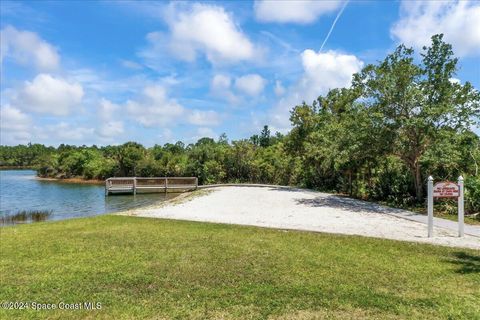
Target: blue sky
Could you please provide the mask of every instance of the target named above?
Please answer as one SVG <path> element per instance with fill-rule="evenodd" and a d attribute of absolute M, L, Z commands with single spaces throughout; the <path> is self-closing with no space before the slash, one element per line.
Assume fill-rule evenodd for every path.
<path fill-rule="evenodd" d="M 303 101 L 310 102 L 331 88 L 348 86 L 352 75 L 365 65 L 382 59 L 401 42 L 419 49 L 436 33 L 444 33 L 460 60 L 457 78 L 460 82 L 470 81 L 476 88 L 480 88 L 480 3 L 471 1 L 302 1 L 172 2 L 83 1 L 21 2 L 1 1 L 1 145 L 34 142 L 56 145 L 61 143 L 78 144 L 116 144 L 132 140 L 140 142 L 147 146 L 180 140 L 190 143 L 204 136 L 216 137 L 225 132 L 230 139 L 245 138 L 260 131 L 264 124 L 270 125 L 273 131 L 287 132 L 289 128 L 289 109 Z"/>

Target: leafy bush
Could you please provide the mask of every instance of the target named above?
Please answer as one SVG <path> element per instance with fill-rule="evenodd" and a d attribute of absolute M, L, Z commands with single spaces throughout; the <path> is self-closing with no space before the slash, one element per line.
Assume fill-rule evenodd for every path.
<path fill-rule="evenodd" d="M 464 184 L 465 188 L 465 212 L 468 214 L 480 213 L 480 176 L 466 176 Z"/>
<path fill-rule="evenodd" d="M 83 167 L 83 174 L 84 178 L 89 179 L 104 179 L 115 176 L 116 172 L 118 172 L 118 166 L 116 162 L 112 159 L 102 157 L 98 156 L 87 161 L 86 162 Z"/>

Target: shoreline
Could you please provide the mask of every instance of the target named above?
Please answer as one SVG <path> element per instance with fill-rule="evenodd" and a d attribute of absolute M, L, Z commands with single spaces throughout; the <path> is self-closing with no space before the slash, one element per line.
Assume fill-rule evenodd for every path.
<path fill-rule="evenodd" d="M 36 176 L 35 179 L 40 181 L 53 182 L 65 183 L 80 184 L 102 185 L 104 185 L 106 181 L 102 180 L 88 180 L 81 178 L 54 178 L 40 177 Z"/>

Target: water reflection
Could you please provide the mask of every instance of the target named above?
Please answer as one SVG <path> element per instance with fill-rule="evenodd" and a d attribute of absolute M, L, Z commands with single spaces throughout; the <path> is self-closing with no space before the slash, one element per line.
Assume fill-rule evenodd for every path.
<path fill-rule="evenodd" d="M 163 193 L 128 195 L 112 195 L 105 197 L 103 186 L 98 185 L 60 183 L 53 181 L 40 181 L 35 178 L 35 171 L 29 170 L 4 170 L 0 172 L 0 215 L 12 214 L 22 210 L 50 210 L 53 212 L 49 219 L 56 220 L 67 219 L 67 218 L 91 216 L 100 214 L 125 210 L 153 204 L 164 201 L 167 198 L 175 197 L 175 193 L 167 196 Z"/>

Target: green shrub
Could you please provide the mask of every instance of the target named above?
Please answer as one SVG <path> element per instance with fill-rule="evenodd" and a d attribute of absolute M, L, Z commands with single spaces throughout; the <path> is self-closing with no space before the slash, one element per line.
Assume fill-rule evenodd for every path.
<path fill-rule="evenodd" d="M 464 183 L 465 189 L 465 213 L 469 214 L 480 213 L 480 176 L 467 176 Z"/>

